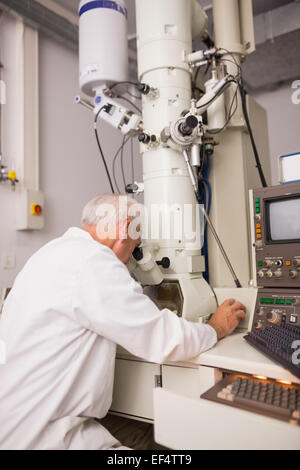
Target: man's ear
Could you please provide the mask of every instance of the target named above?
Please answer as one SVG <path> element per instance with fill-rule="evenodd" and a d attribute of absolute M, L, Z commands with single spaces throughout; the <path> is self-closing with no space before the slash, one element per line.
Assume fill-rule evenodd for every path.
<path fill-rule="evenodd" d="M 128 230 L 131 220 L 128 216 L 127 218 L 120 222 L 119 225 L 119 238 L 124 240 L 128 238 Z"/>

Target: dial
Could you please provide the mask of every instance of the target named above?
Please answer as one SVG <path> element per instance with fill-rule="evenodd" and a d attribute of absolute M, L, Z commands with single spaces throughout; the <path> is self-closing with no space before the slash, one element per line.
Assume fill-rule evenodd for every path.
<path fill-rule="evenodd" d="M 294 270 L 290 270 L 292 271 L 289 271 L 289 277 L 292 279 L 294 279 L 298 277 L 298 272 Z"/>
<path fill-rule="evenodd" d="M 264 276 L 264 273 L 261 269 L 258 273 L 258 277 L 261 278 L 265 277 Z"/>
<path fill-rule="evenodd" d="M 293 266 L 298 267 L 300 267 L 300 259 L 294 259 L 293 262 Z"/>
<path fill-rule="evenodd" d="M 280 321 L 280 317 L 278 313 L 273 310 L 272 312 L 271 310 L 271 312 L 267 314 L 267 318 L 270 323 L 274 324 L 278 324 Z"/>
<path fill-rule="evenodd" d="M 263 325 L 261 321 L 260 320 L 256 322 L 255 323 L 254 325 L 256 329 L 261 329 Z"/>
<path fill-rule="evenodd" d="M 264 264 L 265 267 L 271 267 L 273 265 L 273 261 L 268 259 L 266 259 L 263 264 Z"/>
<path fill-rule="evenodd" d="M 282 272 L 281 270 L 276 270 L 278 271 L 274 271 L 276 272 L 274 273 L 276 278 L 281 278 L 283 273 Z"/>
<path fill-rule="evenodd" d="M 265 311 L 262 307 L 258 310 L 257 314 L 259 317 L 263 317 L 265 315 Z"/>
<path fill-rule="evenodd" d="M 276 267 L 281 267 L 283 265 L 283 261 L 279 259 L 280 260 L 276 260 L 274 264 L 275 264 Z"/>
<path fill-rule="evenodd" d="M 267 271 L 266 275 L 268 278 L 272 278 L 273 276 L 273 274 L 271 270 Z"/>

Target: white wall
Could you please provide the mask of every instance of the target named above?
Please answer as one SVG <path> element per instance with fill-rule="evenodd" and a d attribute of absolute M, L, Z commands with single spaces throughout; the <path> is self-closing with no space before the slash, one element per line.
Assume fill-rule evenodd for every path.
<path fill-rule="evenodd" d="M 281 155 L 300 151 L 300 134 L 299 130 L 300 122 L 300 104 L 293 104 L 292 97 L 296 90 L 291 87 L 292 83 L 286 83 L 273 91 L 268 91 L 257 93 L 252 95 L 267 111 L 268 115 L 269 133 L 271 159 L 272 183 L 275 185 L 279 183 L 278 172 L 278 159 Z"/>
<path fill-rule="evenodd" d="M 14 278 L 31 254 L 52 238 L 60 235 L 71 225 L 79 226 L 81 211 L 86 202 L 97 194 L 109 192 L 109 187 L 96 144 L 93 128 L 93 117 L 91 112 L 73 103 L 75 95 L 78 94 L 78 63 L 76 54 L 51 39 L 41 36 L 39 56 L 40 60 L 40 185 L 46 199 L 45 210 L 45 229 L 39 232 L 16 232 L 15 227 L 15 194 L 11 191 L 9 183 L 0 184 L 0 262 L 3 254 L 16 254 L 16 269 L 4 270 L 0 264 L 0 291 L 3 287 L 12 285 Z M 14 158 L 16 137 L 12 131 L 14 119 L 14 84 L 16 80 L 15 67 L 16 58 L 14 47 L 15 20 L 7 16 L 1 20 L 0 31 L 1 60 L 4 65 L 2 77 L 7 87 L 7 104 L 2 106 L 3 118 L 2 140 L 5 163 L 11 170 Z M 101 122 L 99 129 L 104 152 L 110 162 L 122 140 L 121 134 Z M 136 175 L 141 173 L 141 160 L 135 146 Z M 131 176 L 130 152 L 125 152 L 125 159 L 128 170 L 127 174 Z"/>

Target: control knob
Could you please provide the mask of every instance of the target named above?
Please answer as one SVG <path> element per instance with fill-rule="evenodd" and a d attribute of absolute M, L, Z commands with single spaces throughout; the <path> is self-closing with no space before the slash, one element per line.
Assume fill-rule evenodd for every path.
<path fill-rule="evenodd" d="M 267 314 L 267 319 L 270 323 L 274 324 L 278 324 L 280 321 L 280 317 L 278 313 L 273 310 L 273 311 Z"/>
<path fill-rule="evenodd" d="M 294 259 L 293 262 L 293 266 L 296 267 L 300 267 L 300 259 Z"/>
<path fill-rule="evenodd" d="M 263 317 L 265 314 L 265 310 L 263 308 L 261 308 L 259 309 L 258 310 L 257 314 L 259 317 Z"/>
<path fill-rule="evenodd" d="M 282 267 L 283 263 L 283 261 L 279 259 L 277 260 L 276 260 L 274 264 L 275 264 L 276 267 Z"/>
<path fill-rule="evenodd" d="M 264 264 L 265 267 L 271 267 L 273 265 L 273 261 L 268 259 L 266 259 L 263 264 Z"/>
<path fill-rule="evenodd" d="M 276 270 L 278 271 L 274 271 L 276 272 L 274 273 L 276 278 L 281 278 L 282 276 L 282 271 L 280 270 Z"/>
<path fill-rule="evenodd" d="M 258 273 L 258 277 L 261 278 L 265 277 L 264 276 L 264 273 L 261 269 Z"/>
<path fill-rule="evenodd" d="M 298 277 L 298 272 L 294 270 L 290 270 L 292 271 L 289 271 L 289 277 L 292 279 L 294 279 Z"/>
<path fill-rule="evenodd" d="M 256 322 L 255 323 L 254 325 L 256 329 L 261 329 L 263 325 L 261 321 L 260 320 Z"/>
<path fill-rule="evenodd" d="M 266 275 L 268 278 L 272 278 L 273 276 L 273 274 L 271 270 L 267 271 Z"/>

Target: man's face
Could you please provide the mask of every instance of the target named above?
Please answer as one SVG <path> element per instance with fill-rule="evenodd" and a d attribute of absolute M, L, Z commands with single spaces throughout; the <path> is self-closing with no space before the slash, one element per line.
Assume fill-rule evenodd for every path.
<path fill-rule="evenodd" d="M 128 264 L 131 255 L 136 247 L 140 245 L 141 241 L 140 234 L 140 228 L 139 224 L 136 228 L 137 230 L 132 237 L 129 234 L 130 231 L 129 228 L 132 219 L 128 218 L 128 219 L 117 225 L 111 233 L 109 232 L 101 233 L 98 226 L 83 226 L 83 229 L 87 231 L 95 240 L 109 247 L 124 264 Z"/>
<path fill-rule="evenodd" d="M 135 249 L 141 242 L 141 240 L 133 240 L 129 237 L 125 239 L 116 240 L 112 248 L 113 251 L 120 260 L 122 262 L 125 264 L 128 264 L 130 257 Z"/>
<path fill-rule="evenodd" d="M 139 246 L 141 242 L 140 233 L 140 226 L 137 227 L 137 231 L 133 239 L 129 234 L 130 230 L 129 229 L 130 224 L 133 220 L 128 218 L 127 220 L 118 225 L 117 229 L 118 237 L 113 244 L 112 249 L 117 256 L 123 264 L 128 264 L 130 257 L 137 246 Z"/>

